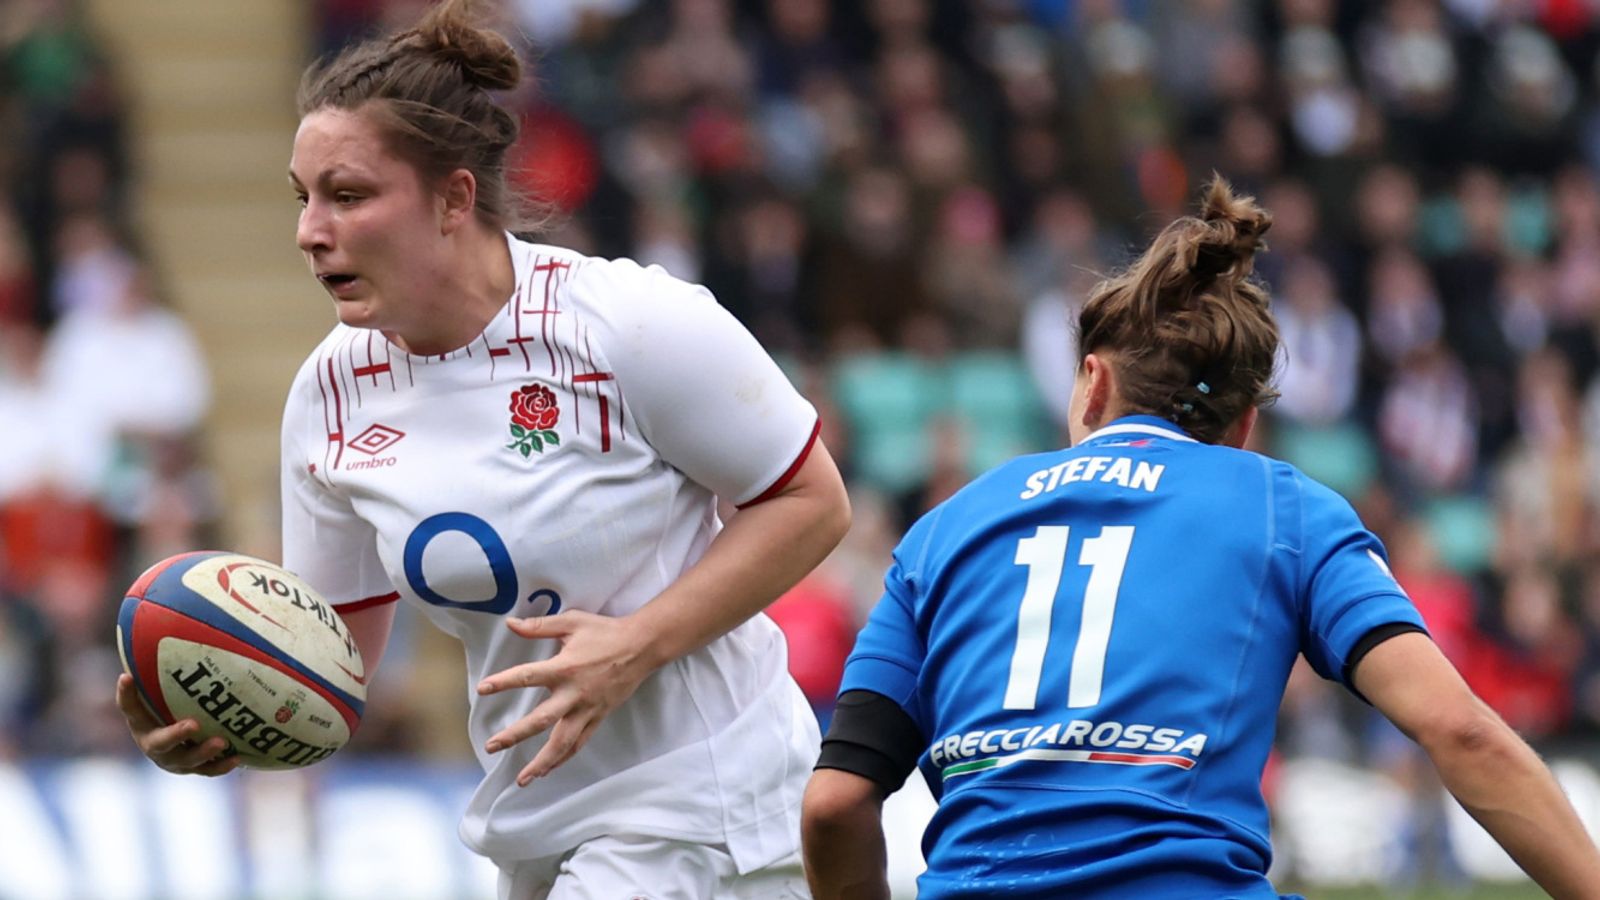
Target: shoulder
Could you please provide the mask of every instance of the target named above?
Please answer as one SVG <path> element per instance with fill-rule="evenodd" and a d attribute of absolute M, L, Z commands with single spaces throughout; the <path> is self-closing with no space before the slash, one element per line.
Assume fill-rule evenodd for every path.
<path fill-rule="evenodd" d="M 355 330 L 340 323 L 334 326 L 301 363 L 292 381 L 288 397 L 289 408 L 303 407 L 324 392 L 325 366 L 339 347 L 350 339 Z"/>
<path fill-rule="evenodd" d="M 1352 507 L 1345 497 L 1288 462 L 1252 453 L 1263 465 L 1279 490 L 1289 490 L 1294 499 L 1310 508 L 1332 508 L 1348 510 Z M 1242 454 L 1247 451 L 1234 451 Z"/>
<path fill-rule="evenodd" d="M 512 239 L 512 252 L 521 255 L 519 270 L 529 272 L 535 290 L 542 290 L 541 279 L 555 279 L 564 301 L 572 304 L 589 318 L 620 320 L 672 310 L 681 313 L 686 305 L 702 304 L 709 309 L 718 305 L 704 286 L 677 278 L 659 265 L 642 265 L 630 258 L 593 256 L 558 246 Z"/>
<path fill-rule="evenodd" d="M 715 302 L 709 291 L 702 286 L 676 277 L 658 265 L 643 266 L 630 258 L 615 258 L 583 257 L 569 283 L 569 295 L 577 302 L 598 314 L 615 316 L 646 315 L 666 309 L 681 310 L 684 305 L 704 304 L 714 306 Z"/>

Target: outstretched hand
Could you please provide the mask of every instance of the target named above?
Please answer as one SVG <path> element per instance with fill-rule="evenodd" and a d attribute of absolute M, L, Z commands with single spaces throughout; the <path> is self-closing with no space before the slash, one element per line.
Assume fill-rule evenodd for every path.
<path fill-rule="evenodd" d="M 644 645 L 627 620 L 578 611 L 567 611 L 554 616 L 505 620 L 508 627 L 519 636 L 530 639 L 553 638 L 561 641 L 561 650 L 549 659 L 514 666 L 484 678 L 476 688 L 481 696 L 519 688 L 545 687 L 550 694 L 528 714 L 489 738 L 485 748 L 488 753 L 497 753 L 530 737 L 549 731 L 548 741 L 516 778 L 521 787 L 559 767 L 583 746 L 604 718 L 630 697 L 654 667 L 644 659 Z"/>
<path fill-rule="evenodd" d="M 218 736 L 196 743 L 193 739 L 199 730 L 199 723 L 190 717 L 171 725 L 163 725 L 144 704 L 137 694 L 132 677 L 125 673 L 119 676 L 116 691 L 116 701 L 141 752 L 162 769 L 177 774 L 196 774 L 215 777 L 225 774 L 238 766 L 239 761 L 236 755 L 223 756 L 228 743 Z"/>

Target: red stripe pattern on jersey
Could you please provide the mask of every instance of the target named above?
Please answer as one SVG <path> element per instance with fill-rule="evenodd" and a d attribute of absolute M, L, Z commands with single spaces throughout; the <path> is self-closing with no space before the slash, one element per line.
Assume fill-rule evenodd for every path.
<path fill-rule="evenodd" d="M 366 350 L 368 362 L 363 366 L 354 366 L 353 371 L 358 386 L 362 377 L 370 377 L 372 381 L 371 386 L 375 387 L 379 386 L 378 375 L 389 374 L 391 383 L 391 389 L 395 388 L 391 364 L 387 359 L 381 363 L 374 362 L 373 353 L 373 334 L 369 331 L 367 337 L 367 346 Z"/>
<path fill-rule="evenodd" d="M 594 384 L 598 401 L 601 432 L 601 452 L 611 452 L 611 436 L 609 406 L 609 399 L 599 388 L 598 382 L 615 381 L 613 373 L 607 372 L 590 372 L 573 376 L 575 392 L 577 384 Z"/>
<path fill-rule="evenodd" d="M 339 387 L 335 372 L 334 355 L 330 353 L 323 365 L 317 367 L 318 384 L 322 393 L 324 426 L 327 438 L 323 466 L 325 473 L 337 469 L 342 456 L 344 437 Z M 329 404 L 330 394 L 333 402 Z"/>
<path fill-rule="evenodd" d="M 536 263 L 532 271 L 545 274 L 543 286 L 543 305 L 541 309 L 527 311 L 531 314 L 540 316 L 540 334 L 550 361 L 550 375 L 553 379 L 558 377 L 557 355 L 551 337 L 550 316 L 560 315 L 560 309 L 552 305 L 554 300 L 554 289 L 559 275 L 564 275 L 571 267 L 570 262 L 552 260 L 545 263 Z"/>

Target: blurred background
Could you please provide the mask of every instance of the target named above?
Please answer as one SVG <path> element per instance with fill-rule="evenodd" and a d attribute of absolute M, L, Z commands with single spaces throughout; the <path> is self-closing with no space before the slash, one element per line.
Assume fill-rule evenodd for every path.
<path fill-rule="evenodd" d="M 1271 287 L 1286 344 L 1281 401 L 1264 416 L 1256 449 L 1289 460 L 1346 495 L 1389 547 L 1395 573 L 1471 686 L 1554 763 L 1584 817 L 1600 822 L 1600 7 L 1578 0 L 489 0 L 505 31 L 526 46 L 537 80 L 507 102 L 525 118 L 518 179 L 565 212 L 543 239 L 599 255 L 632 257 L 705 285 L 765 343 L 823 415 L 825 438 L 850 482 L 856 523 L 838 552 L 770 611 L 790 638 L 792 670 L 825 722 L 841 667 L 903 527 L 977 473 L 1014 454 L 1060 446 L 1075 360 L 1069 321 L 1088 289 L 1191 203 L 1213 169 L 1262 200 L 1276 218 L 1259 271 Z M 360 733 L 335 760 L 297 775 L 247 773 L 217 782 L 168 778 L 137 758 L 113 702 L 113 616 L 123 588 L 148 564 L 178 551 L 217 546 L 276 559 L 278 418 L 290 378 L 334 318 L 292 243 L 297 204 L 286 179 L 297 77 L 310 60 L 417 16 L 423 0 L 2 0 L 0 33 L 0 810 L 0 897 L 492 896 L 493 875 L 455 843 L 454 820 L 476 778 L 466 745 L 460 651 L 404 611 Z M 1322 896 L 1537 896 L 1442 791 L 1412 745 L 1341 689 L 1301 671 L 1292 680 L 1264 790 L 1275 808 L 1278 885 Z M 908 897 L 929 798 L 916 784 L 890 801 L 895 878 Z"/>

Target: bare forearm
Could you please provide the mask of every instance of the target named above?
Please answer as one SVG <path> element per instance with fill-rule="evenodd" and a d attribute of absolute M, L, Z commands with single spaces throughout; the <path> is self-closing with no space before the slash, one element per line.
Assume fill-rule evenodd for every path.
<path fill-rule="evenodd" d="M 394 602 L 345 614 L 341 617 L 360 651 L 364 667 L 364 677 L 370 681 L 376 672 L 385 650 L 391 631 L 396 609 Z"/>
<path fill-rule="evenodd" d="M 809 885 L 815 900 L 887 900 L 891 895 L 886 876 L 886 857 L 884 840 L 880 826 L 853 832 L 842 830 L 824 837 L 808 837 L 805 846 L 805 865 Z"/>
<path fill-rule="evenodd" d="M 645 639 L 655 666 L 680 657 L 728 632 L 762 610 L 800 580 L 831 552 L 849 526 L 849 507 L 841 486 L 825 483 L 778 496 L 738 512 L 707 549 L 707 553 L 666 590 L 629 617 Z"/>
<path fill-rule="evenodd" d="M 1554 898 L 1600 898 L 1600 855 L 1557 782 L 1533 750 L 1501 723 L 1495 722 L 1479 734 L 1428 748 L 1447 788 L 1529 875 Z"/>
<path fill-rule="evenodd" d="M 816 900 L 886 900 L 891 896 L 887 878 L 887 857 L 882 825 L 882 802 L 875 789 L 856 776 L 823 768 L 815 773 L 806 793 L 802 823 L 804 862 L 809 885 Z"/>

